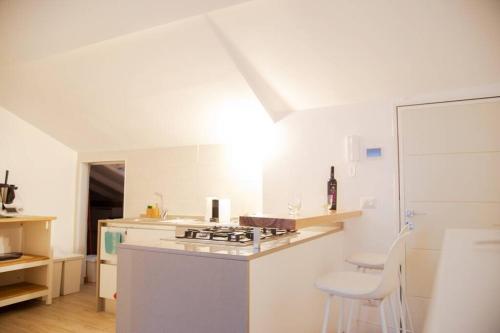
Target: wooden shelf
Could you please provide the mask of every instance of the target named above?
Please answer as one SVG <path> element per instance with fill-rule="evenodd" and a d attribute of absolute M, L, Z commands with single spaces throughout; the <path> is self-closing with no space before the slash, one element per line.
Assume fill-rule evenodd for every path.
<path fill-rule="evenodd" d="M 4 261 L 0 261 L 0 273 L 35 267 L 46 265 L 50 264 L 50 260 L 48 257 L 44 256 L 32 255 L 26 254 L 21 257 L 17 259 Z"/>
<path fill-rule="evenodd" d="M 21 216 L 11 217 L 0 217 L 0 223 L 10 223 L 29 222 L 41 222 L 52 221 L 56 219 L 54 216 L 29 216 L 19 215 Z"/>
<path fill-rule="evenodd" d="M 48 287 L 25 282 L 21 283 L 13 284 L 5 286 L 0 286 L 0 307 L 12 304 L 19 302 L 28 300 L 48 295 Z"/>
<path fill-rule="evenodd" d="M 30 222 L 41 222 L 52 221 L 56 219 L 55 217 L 49 216 L 18 216 L 14 217 L 10 217 L 6 218 L 4 217 L 0 217 L 0 224 L 3 223 L 9 223 Z"/>

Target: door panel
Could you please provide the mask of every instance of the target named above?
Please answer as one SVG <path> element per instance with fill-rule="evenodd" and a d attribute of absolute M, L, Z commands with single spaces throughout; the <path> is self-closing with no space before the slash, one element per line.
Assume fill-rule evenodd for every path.
<path fill-rule="evenodd" d="M 426 249 L 437 250 L 441 249 L 442 241 L 445 229 L 450 228 L 488 228 L 500 223 L 500 203 L 454 203 L 418 202 L 420 203 L 411 202 L 411 206 L 415 212 L 425 212 L 426 215 L 418 215 L 413 218 L 413 222 L 415 225 L 414 236 L 407 243 L 408 248 L 415 249 Z"/>
<path fill-rule="evenodd" d="M 493 99 L 479 100 L 457 103 L 447 103 L 405 108 L 407 110 L 418 110 L 418 112 L 402 112 L 400 120 L 412 125 L 405 129 L 404 138 L 405 152 L 410 155 L 416 154 L 455 153 L 485 151 L 500 151 L 500 132 L 498 128 L 498 102 Z"/>
<path fill-rule="evenodd" d="M 411 314 L 415 327 L 414 327 L 416 332 L 422 332 L 427 312 L 430 306 L 430 298 L 414 297 L 408 297 L 408 301 Z"/>
<path fill-rule="evenodd" d="M 406 262 L 407 268 L 407 290 L 408 296 L 425 297 L 431 297 L 433 284 L 439 260 L 440 251 L 433 250 L 409 249 L 407 252 Z"/>
<path fill-rule="evenodd" d="M 451 201 L 460 202 L 500 202 L 500 179 L 498 175 L 500 168 L 500 152 L 496 153 L 462 154 L 446 154 L 423 156 L 406 156 L 405 161 L 405 176 L 407 181 L 405 194 L 406 202 L 418 201 L 433 202 Z"/>
<path fill-rule="evenodd" d="M 416 332 L 419 333 L 425 319 L 426 309 L 433 294 L 433 287 L 440 256 L 443 236 L 446 229 L 453 228 L 483 228 L 500 223 L 500 98 L 494 98 L 403 107 L 398 107 L 398 124 L 400 179 L 400 208 L 403 213 L 407 208 L 417 214 L 409 218 L 415 225 L 414 234 L 407 243 L 405 268 L 404 272 L 407 291 L 410 301 L 420 308 L 413 312 Z M 402 216 L 402 224 L 407 220 Z"/>

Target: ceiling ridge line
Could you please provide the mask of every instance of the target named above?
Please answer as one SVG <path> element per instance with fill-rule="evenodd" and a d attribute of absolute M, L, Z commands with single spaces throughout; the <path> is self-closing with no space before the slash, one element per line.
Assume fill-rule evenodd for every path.
<path fill-rule="evenodd" d="M 204 16 L 208 24 L 231 60 L 232 60 L 236 68 L 240 73 L 252 91 L 273 121 L 277 122 L 290 114 L 294 111 L 288 103 L 284 99 L 255 68 L 248 59 L 230 40 L 208 14 L 205 14 Z"/>

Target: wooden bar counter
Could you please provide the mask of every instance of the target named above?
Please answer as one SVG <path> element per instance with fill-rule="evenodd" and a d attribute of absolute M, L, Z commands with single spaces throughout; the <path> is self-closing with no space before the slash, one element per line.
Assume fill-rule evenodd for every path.
<path fill-rule="evenodd" d="M 345 221 L 347 219 L 355 218 L 361 216 L 362 212 L 358 210 L 351 211 L 331 211 L 312 213 L 293 215 L 256 215 L 240 216 L 240 226 L 264 227 L 269 228 L 277 228 L 291 230 L 296 230 L 318 225 L 327 224 L 332 224 Z"/>

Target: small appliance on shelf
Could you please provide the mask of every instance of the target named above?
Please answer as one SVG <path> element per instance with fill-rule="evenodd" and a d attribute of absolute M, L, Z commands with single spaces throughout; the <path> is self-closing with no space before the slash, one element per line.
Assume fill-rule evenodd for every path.
<path fill-rule="evenodd" d="M 21 258 L 23 255 L 23 253 L 21 252 L 9 252 L 7 253 L 0 253 L 0 262 L 2 261 L 13 260 Z"/>
<path fill-rule="evenodd" d="M 18 187 L 12 184 L 8 184 L 8 180 L 9 172 L 10 171 L 6 170 L 4 184 L 0 183 L 0 198 L 1 202 L 0 217 L 14 217 L 18 216 L 22 212 L 22 208 L 14 202 L 16 196 L 14 191 L 18 189 Z"/>

